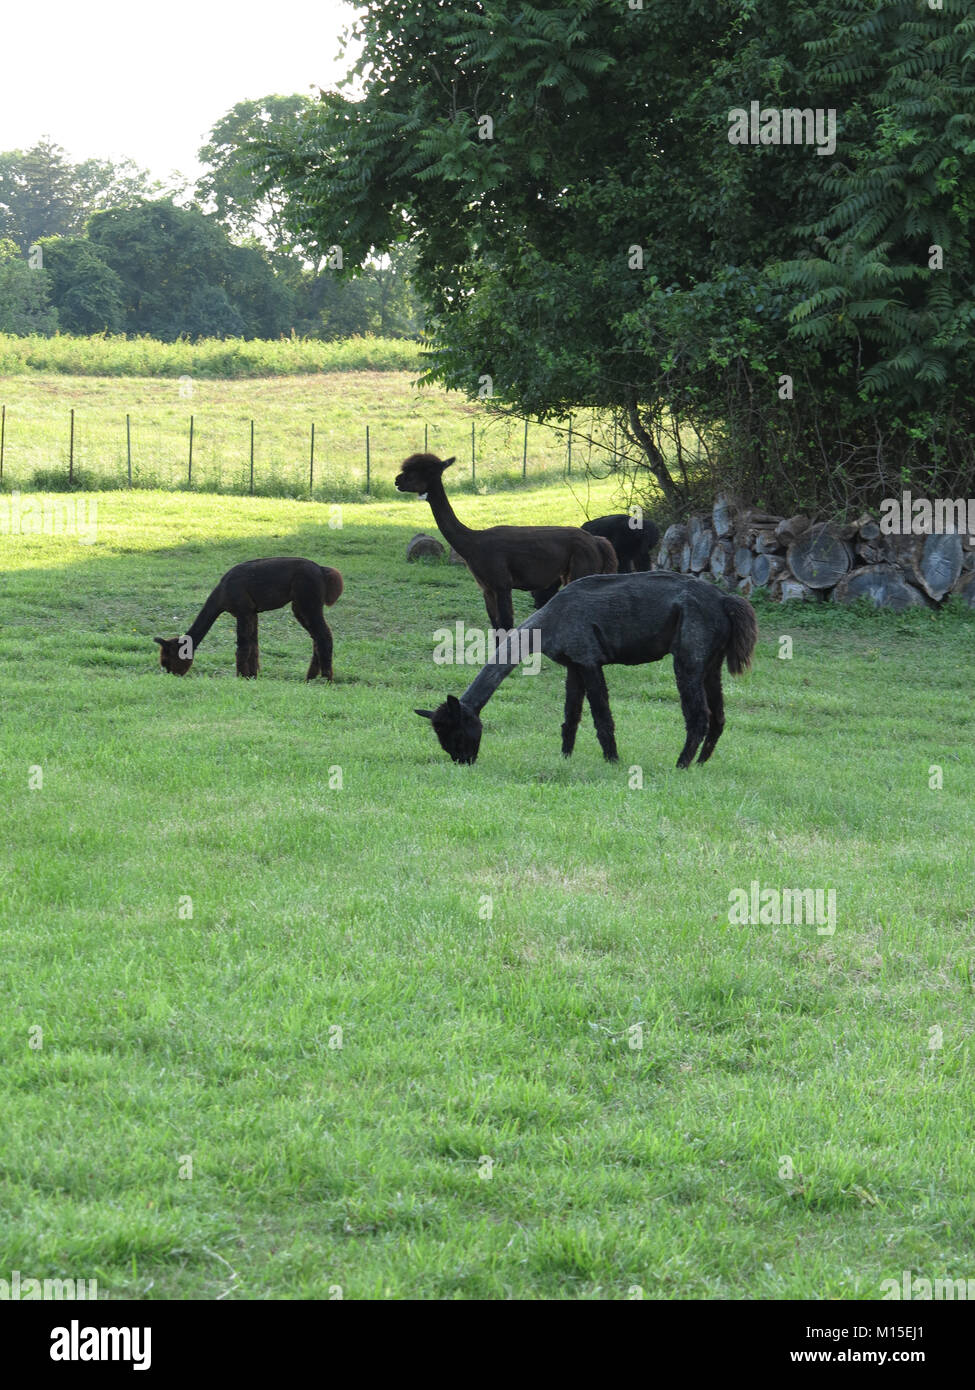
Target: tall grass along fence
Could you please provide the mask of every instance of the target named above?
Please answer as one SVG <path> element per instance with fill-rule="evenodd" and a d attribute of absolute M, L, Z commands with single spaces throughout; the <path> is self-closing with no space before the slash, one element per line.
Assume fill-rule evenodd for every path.
<path fill-rule="evenodd" d="M 411 340 L 359 337 L 330 341 L 296 337 L 273 340 L 218 339 L 166 342 L 147 337 L 116 335 L 71 336 L 19 336 L 0 334 L 0 376 L 44 372 L 76 376 L 101 376 L 235 378 L 299 375 L 340 371 L 421 371 L 424 365 L 422 344 Z"/>
<path fill-rule="evenodd" d="M 422 449 L 458 458 L 449 479 L 456 490 L 475 490 L 488 474 L 494 483 L 514 483 L 532 477 L 558 472 L 572 477 L 574 449 L 576 474 L 584 474 L 593 466 L 593 448 L 597 448 L 600 469 L 616 463 L 616 433 L 594 415 L 581 435 L 571 420 L 563 429 L 533 424 L 520 417 L 493 414 L 472 417 L 466 438 L 458 438 L 457 422 L 439 417 L 430 423 L 410 422 L 416 432 L 404 445 L 403 422 L 362 423 L 355 434 L 341 429 L 341 458 L 335 460 L 335 431 L 316 428 L 316 420 L 289 423 L 283 439 L 281 429 L 263 429 L 260 418 L 241 419 L 235 430 L 220 418 L 210 430 L 207 418 L 191 410 L 177 427 L 154 420 L 143 430 L 137 416 L 128 411 L 107 436 L 105 419 L 98 420 L 97 438 L 86 430 L 85 415 L 74 407 L 64 408 L 60 440 L 47 419 L 40 467 L 36 447 L 29 450 L 34 466 L 23 464 L 35 420 L 18 421 L 17 412 L 0 403 L 0 489 L 26 485 L 55 491 L 69 489 L 106 490 L 121 487 L 181 488 L 257 495 L 326 497 L 389 492 L 394 472 L 405 453 Z"/>

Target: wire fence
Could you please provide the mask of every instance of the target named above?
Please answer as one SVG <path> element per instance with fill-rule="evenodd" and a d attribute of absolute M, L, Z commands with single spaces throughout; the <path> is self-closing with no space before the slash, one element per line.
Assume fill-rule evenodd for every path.
<path fill-rule="evenodd" d="M 150 409 L 142 418 L 135 409 L 118 418 L 73 407 L 40 416 L 0 403 L 0 488 L 28 485 L 55 490 L 145 487 L 270 495 L 334 496 L 337 491 L 369 495 L 388 490 L 399 464 L 408 452 L 421 451 L 456 457 L 453 485 L 475 490 L 486 480 L 501 482 L 612 472 L 623 461 L 615 424 L 593 412 L 582 431 L 572 419 L 560 426 L 499 412 L 472 418 L 465 438 L 455 420 L 362 422 L 356 430 L 332 428 L 313 419 L 283 425 L 256 417 L 235 419 L 191 411 L 179 421 L 163 420 Z"/>

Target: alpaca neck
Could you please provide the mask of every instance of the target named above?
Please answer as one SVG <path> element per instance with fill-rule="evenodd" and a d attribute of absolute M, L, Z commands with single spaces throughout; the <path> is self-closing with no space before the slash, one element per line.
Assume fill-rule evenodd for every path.
<path fill-rule="evenodd" d="M 430 483 L 427 492 L 427 499 L 438 527 L 445 539 L 467 559 L 464 548 L 466 542 L 469 550 L 469 541 L 477 534 L 462 524 L 454 512 L 446 495 L 441 479 L 437 478 Z"/>
<path fill-rule="evenodd" d="M 207 599 L 198 615 L 187 631 L 186 636 L 190 638 L 194 653 L 218 617 L 224 610 L 214 591 Z"/>
<path fill-rule="evenodd" d="M 542 632 L 540 625 L 535 621 L 537 614 L 533 614 L 500 644 L 495 659 L 484 666 L 460 698 L 463 704 L 477 713 L 484 707 L 504 680 L 519 666 L 530 651 L 537 651 L 541 648 Z"/>

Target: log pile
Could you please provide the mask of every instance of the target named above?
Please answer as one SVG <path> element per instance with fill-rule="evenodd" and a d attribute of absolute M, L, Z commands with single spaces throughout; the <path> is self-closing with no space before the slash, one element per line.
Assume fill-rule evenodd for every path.
<path fill-rule="evenodd" d="M 802 514 L 786 518 L 736 505 L 732 498 L 718 497 L 710 515 L 694 514 L 664 531 L 656 558 L 657 567 L 696 575 L 747 597 L 758 591 L 782 602 L 831 600 L 840 603 L 866 599 L 898 611 L 917 606 L 933 607 L 953 594 L 975 608 L 975 534 L 884 535 L 877 520 L 866 514 L 853 523 L 825 523 Z"/>

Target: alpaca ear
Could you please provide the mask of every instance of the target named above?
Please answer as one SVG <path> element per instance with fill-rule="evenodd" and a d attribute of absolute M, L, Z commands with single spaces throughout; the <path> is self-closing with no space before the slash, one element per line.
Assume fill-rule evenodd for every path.
<path fill-rule="evenodd" d="M 157 636 L 151 639 L 161 647 L 164 647 L 166 644 L 166 639 L 161 638 Z"/>
<path fill-rule="evenodd" d="M 428 710 L 414 709 L 414 713 L 421 717 L 432 719 L 433 715 L 433 712 Z"/>
<path fill-rule="evenodd" d="M 448 708 L 452 711 L 460 708 L 460 701 L 454 695 L 448 695 L 446 701 Z"/>
<path fill-rule="evenodd" d="M 442 469 L 445 469 L 456 461 L 456 456 L 452 456 L 442 462 Z"/>

